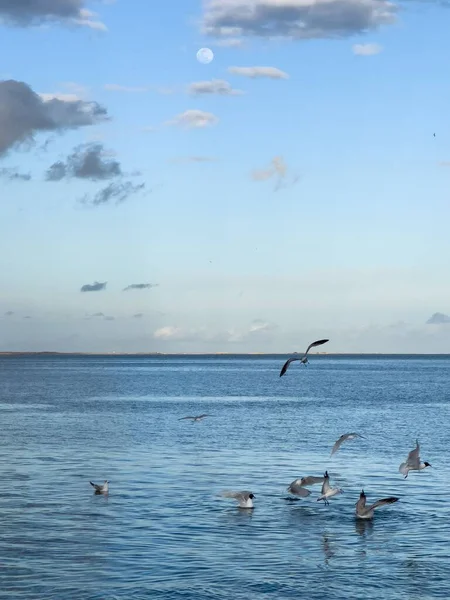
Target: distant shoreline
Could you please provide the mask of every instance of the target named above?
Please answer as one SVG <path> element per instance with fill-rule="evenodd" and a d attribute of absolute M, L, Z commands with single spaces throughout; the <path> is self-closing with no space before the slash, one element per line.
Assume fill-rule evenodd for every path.
<path fill-rule="evenodd" d="M 229 356 L 245 357 L 268 356 L 290 356 L 303 353 L 288 352 L 282 353 L 240 353 L 228 352 L 206 353 L 208 352 L 188 353 L 138 352 L 134 353 L 118 352 L 68 352 L 46 351 L 0 351 L 0 357 L 17 356 L 80 356 L 103 357 L 131 357 L 182 356 L 191 357 L 206 356 L 210 357 Z M 397 353 L 363 352 L 333 353 L 321 352 L 313 353 L 309 352 L 310 356 L 325 356 L 329 357 L 338 356 L 450 356 L 450 353 Z"/>

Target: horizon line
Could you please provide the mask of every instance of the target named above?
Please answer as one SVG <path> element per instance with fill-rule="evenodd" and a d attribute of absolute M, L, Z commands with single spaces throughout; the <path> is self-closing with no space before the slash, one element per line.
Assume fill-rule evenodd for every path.
<path fill-rule="evenodd" d="M 83 356 L 244 356 L 270 356 L 301 355 L 301 352 L 201 352 L 114 352 L 116 351 L 102 352 L 66 351 L 0 351 L 0 357 L 7 356 L 28 355 L 26 356 L 41 355 Z M 311 353 L 310 351 L 309 355 L 318 357 L 323 356 L 419 356 L 450 356 L 450 353 L 423 352 L 419 353 L 415 352 L 333 352 L 321 352 Z"/>

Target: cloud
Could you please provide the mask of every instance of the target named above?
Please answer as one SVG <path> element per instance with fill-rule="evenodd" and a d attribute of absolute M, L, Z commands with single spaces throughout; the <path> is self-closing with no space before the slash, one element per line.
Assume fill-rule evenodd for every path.
<path fill-rule="evenodd" d="M 14 315 L 14 312 L 12 311 L 8 311 L 4 313 L 4 316 L 9 317 L 10 317 Z"/>
<path fill-rule="evenodd" d="M 78 146 L 68 158 L 66 162 L 59 161 L 50 166 L 46 174 L 47 181 L 59 181 L 64 178 L 71 178 L 88 179 L 92 181 L 105 180 L 121 176 L 122 172 L 121 167 L 119 162 L 115 160 L 106 160 L 103 158 L 106 154 L 103 144 L 99 143 L 89 143 Z"/>
<path fill-rule="evenodd" d="M 231 84 L 224 80 L 214 79 L 210 81 L 202 81 L 191 83 L 188 88 L 188 93 L 194 95 L 203 95 L 214 94 L 226 96 L 235 96 L 244 94 L 243 91 L 232 88 Z"/>
<path fill-rule="evenodd" d="M 363 44 L 357 44 L 353 45 L 352 50 L 355 55 L 364 56 L 370 56 L 378 54 L 382 52 L 382 46 L 378 44 L 374 43 L 367 43 Z"/>
<path fill-rule="evenodd" d="M 14 80 L 0 81 L 0 158 L 5 155 L 8 151 L 25 143 L 32 143 L 36 134 L 44 132 L 58 132 L 94 125 L 109 119 L 106 109 L 96 102 L 89 102 L 78 99 L 62 99 L 54 97 L 42 97 L 33 91 L 30 86 L 25 83 Z"/>
<path fill-rule="evenodd" d="M 256 66 L 250 67 L 241 67 L 233 66 L 228 68 L 228 72 L 232 74 L 246 77 L 254 79 L 257 78 L 284 79 L 288 79 L 289 75 L 285 72 L 277 68 L 273 67 Z"/>
<path fill-rule="evenodd" d="M 216 46 L 225 47 L 240 48 L 244 46 L 244 44 L 243 40 L 236 38 L 226 38 L 216 41 L 215 44 Z"/>
<path fill-rule="evenodd" d="M 239 343 L 261 341 L 271 335 L 271 333 L 279 327 L 273 323 L 267 322 L 256 318 L 249 326 L 242 328 L 232 328 L 228 330 L 218 331 L 212 331 L 205 327 L 191 328 L 185 328 L 172 325 L 167 325 L 156 330 L 153 334 L 153 338 L 163 342 L 192 342 L 215 343 Z"/>
<path fill-rule="evenodd" d="M 150 88 L 146 86 L 125 86 L 118 84 L 105 84 L 104 89 L 108 91 L 112 91 L 130 93 L 141 93 L 148 92 Z"/>
<path fill-rule="evenodd" d="M 165 124 L 189 129 L 200 128 L 205 128 L 217 124 L 219 120 L 214 114 L 196 109 L 190 109 L 176 116 Z"/>
<path fill-rule="evenodd" d="M 247 37 L 280 38 L 296 40 L 334 38 L 343 38 L 376 30 L 381 26 L 390 24 L 396 21 L 397 6 L 387 0 L 205 0 L 202 27 L 203 33 L 222 39 Z"/>
<path fill-rule="evenodd" d="M 8 181 L 31 181 L 31 174 L 27 174 L 21 173 L 15 168 L 0 168 L 0 178 L 6 179 Z"/>
<path fill-rule="evenodd" d="M 138 319 L 140 319 L 144 317 L 144 314 L 142 313 L 137 313 L 133 315 L 133 318 Z"/>
<path fill-rule="evenodd" d="M 93 29 L 106 31 L 106 26 L 95 18 L 96 14 L 84 8 L 85 4 L 85 0 L 0 0 L 0 23 L 16 27 L 26 27 L 56 22 L 63 24 L 84 26 Z"/>
<path fill-rule="evenodd" d="M 150 289 L 158 286 L 160 284 L 142 283 L 138 283 L 136 284 L 131 284 L 124 288 L 123 291 L 136 290 Z"/>
<path fill-rule="evenodd" d="M 439 166 L 444 167 L 448 167 L 446 168 L 450 167 L 450 161 L 441 161 L 440 163 L 439 161 Z"/>
<path fill-rule="evenodd" d="M 277 156 L 272 159 L 270 166 L 265 169 L 253 170 L 251 173 L 251 178 L 255 181 L 265 181 L 276 177 L 276 182 L 274 191 L 278 191 L 280 189 L 289 185 L 294 185 L 298 180 L 298 176 L 293 177 L 290 183 L 288 183 L 288 169 L 282 157 L 281 156 Z"/>
<path fill-rule="evenodd" d="M 85 204 L 89 204 L 93 206 L 97 206 L 110 203 L 112 200 L 116 200 L 116 205 L 124 202 L 132 195 L 141 191 L 146 187 L 146 183 L 134 184 L 129 181 L 124 182 L 112 182 L 104 188 L 100 190 L 92 197 L 87 194 L 80 199 L 80 203 Z"/>
<path fill-rule="evenodd" d="M 97 319 L 111 321 L 111 320 L 115 320 L 115 317 L 106 315 L 102 312 L 98 312 L 89 315 L 88 313 L 85 317 L 85 319 Z"/>
<path fill-rule="evenodd" d="M 426 324 L 449 324 L 450 322 L 450 316 L 447 315 L 442 313 L 437 312 L 432 315 L 426 322 Z"/>
<path fill-rule="evenodd" d="M 81 287 L 80 291 L 83 292 L 94 292 L 101 291 L 106 289 L 107 282 L 98 282 L 96 281 L 92 284 L 85 284 Z"/>

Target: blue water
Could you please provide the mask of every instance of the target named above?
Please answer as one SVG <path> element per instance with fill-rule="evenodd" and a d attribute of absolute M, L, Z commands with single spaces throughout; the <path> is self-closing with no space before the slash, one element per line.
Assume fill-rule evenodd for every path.
<path fill-rule="evenodd" d="M 0 357 L 0 599 L 89 599 L 246 600 L 319 599 L 426 599 L 450 597 L 450 391 L 450 357 L 347 357 L 313 356 L 307 368 L 294 364 L 283 379 L 277 376 L 285 357 Z M 316 501 L 321 486 L 314 486 L 310 497 L 291 502 L 285 489 L 296 476 L 322 474 L 327 468 L 332 482 L 345 490 L 326 507 Z M 363 485 L 369 500 L 394 495 L 401 497 L 399 503 L 378 509 L 373 522 L 356 522 L 353 509 Z M 397 469 L 419 436 L 422 459 L 431 462 L 432 467 L 403 479 Z M 216 497 L 224 489 L 249 489 L 255 494 L 255 510 L 239 510 L 233 501 Z M 357 431 L 367 438 L 347 442 L 331 460 L 330 451 L 335 440 L 346 431 Z M 94 496 L 89 481 L 111 480 L 109 497 Z M 187 414 L 211 413 L 211 417 L 197 423 L 177 420 Z"/>

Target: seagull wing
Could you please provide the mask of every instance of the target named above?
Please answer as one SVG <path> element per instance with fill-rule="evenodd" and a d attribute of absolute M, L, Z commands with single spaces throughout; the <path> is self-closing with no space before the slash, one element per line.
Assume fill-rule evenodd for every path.
<path fill-rule="evenodd" d="M 198 418 L 204 418 L 211 415 L 207 414 L 202 414 L 197 417 Z"/>
<path fill-rule="evenodd" d="M 348 437 L 349 434 L 344 434 L 340 436 L 333 446 L 331 453 L 331 456 L 338 451 L 338 450 L 342 444 Z"/>
<path fill-rule="evenodd" d="M 225 498 L 231 498 L 236 500 L 239 502 L 244 502 L 248 500 L 251 493 L 250 491 L 224 491 L 220 493 L 220 497 L 221 496 Z"/>
<path fill-rule="evenodd" d="M 94 487 L 96 491 L 101 491 L 103 489 L 103 485 L 99 485 L 94 483 L 90 481 L 91 486 L 93 486 Z"/>
<path fill-rule="evenodd" d="M 310 495 L 311 491 L 299 485 L 296 485 L 296 483 L 294 480 L 287 489 L 288 492 L 294 495 L 301 497 L 306 497 Z"/>
<path fill-rule="evenodd" d="M 324 344 L 330 340 L 328 339 L 323 339 L 312 342 L 309 346 L 308 346 L 304 355 L 305 356 L 306 356 L 311 348 L 314 347 Z"/>
<path fill-rule="evenodd" d="M 368 511 L 372 510 L 380 506 L 381 506 L 394 503 L 398 501 L 400 499 L 397 497 L 386 497 L 388 498 L 381 499 L 377 501 L 368 507 L 367 508 Z"/>
<path fill-rule="evenodd" d="M 178 419 L 179 420 L 194 419 L 196 418 L 192 416 L 188 416 Z"/>
<path fill-rule="evenodd" d="M 299 485 L 303 486 L 303 487 L 321 483 L 321 485 L 324 481 L 324 477 L 310 476 L 306 476 L 308 477 L 303 477 L 299 480 L 295 480 L 300 482 Z"/>
<path fill-rule="evenodd" d="M 324 479 L 321 491 L 321 495 L 325 495 L 330 489 L 329 478 L 329 476 L 325 476 Z"/>
<path fill-rule="evenodd" d="M 407 464 L 408 463 L 404 462 L 399 466 L 399 472 L 406 477 L 408 475 L 408 471 Z"/>
<path fill-rule="evenodd" d="M 410 452 L 409 453 L 406 462 L 408 466 L 413 466 L 411 467 L 418 468 L 420 465 L 420 458 L 419 456 L 420 448 L 418 440 L 416 440 L 416 448 Z"/>
<path fill-rule="evenodd" d="M 365 512 L 366 510 L 365 506 L 366 504 L 366 497 L 360 495 L 360 497 L 356 504 L 356 510 L 358 514 L 361 514 Z"/>
<path fill-rule="evenodd" d="M 294 361 L 301 360 L 301 358 L 297 357 L 292 357 L 288 359 L 283 366 L 280 372 L 280 377 L 284 375 L 286 372 L 290 364 Z"/>

